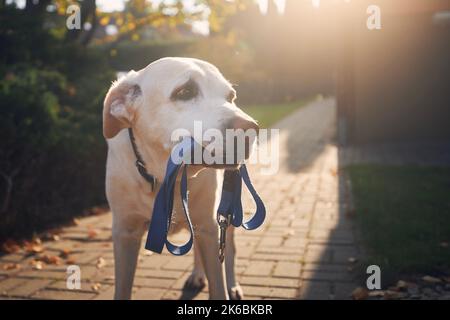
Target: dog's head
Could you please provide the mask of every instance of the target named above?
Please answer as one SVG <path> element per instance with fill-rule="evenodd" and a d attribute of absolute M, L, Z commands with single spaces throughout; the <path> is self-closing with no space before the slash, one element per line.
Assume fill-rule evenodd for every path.
<path fill-rule="evenodd" d="M 174 143 L 174 132 L 185 132 L 193 137 L 207 149 L 211 148 L 213 156 L 217 151 L 229 159 L 233 159 L 235 164 L 241 162 L 249 157 L 252 148 L 259 128 L 254 120 L 235 105 L 236 92 L 216 67 L 211 64 L 201 60 L 186 58 L 164 58 L 153 63 L 138 72 L 132 71 L 112 85 L 104 101 L 103 120 L 103 131 L 105 138 L 114 138 L 122 129 L 131 127 L 138 132 L 148 143 L 156 144 L 169 152 Z M 200 124 L 205 141 L 198 141 L 194 126 Z M 220 133 L 224 136 L 223 141 L 217 141 L 217 136 L 212 137 L 211 132 Z M 231 140 L 230 129 L 234 130 L 234 143 L 230 144 Z M 212 167 L 228 167 L 215 164 Z M 233 153 L 232 157 L 228 156 Z"/>

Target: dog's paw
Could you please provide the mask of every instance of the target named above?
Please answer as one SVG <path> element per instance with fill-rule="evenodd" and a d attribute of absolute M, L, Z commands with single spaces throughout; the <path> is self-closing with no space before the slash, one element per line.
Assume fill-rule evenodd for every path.
<path fill-rule="evenodd" d="M 204 273 L 197 272 L 193 271 L 192 273 L 186 281 L 184 285 L 184 288 L 191 290 L 201 291 L 205 286 L 206 284 L 206 278 L 204 274 Z"/>
<path fill-rule="evenodd" d="M 235 285 L 235 286 L 229 289 L 228 290 L 230 300 L 242 300 L 244 297 L 243 291 L 240 285 L 238 284 Z"/>

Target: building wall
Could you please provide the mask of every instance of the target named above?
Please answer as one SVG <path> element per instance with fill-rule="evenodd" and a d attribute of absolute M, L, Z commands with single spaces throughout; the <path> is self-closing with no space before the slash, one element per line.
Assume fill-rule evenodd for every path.
<path fill-rule="evenodd" d="M 356 28 L 354 32 L 354 52 L 353 81 L 354 95 L 352 140 L 356 142 L 427 140 L 433 139 L 450 141 L 450 25 L 437 25 L 432 22 L 432 12 L 410 12 L 406 14 L 392 13 L 382 14 L 382 30 L 370 31 L 363 27 Z"/>

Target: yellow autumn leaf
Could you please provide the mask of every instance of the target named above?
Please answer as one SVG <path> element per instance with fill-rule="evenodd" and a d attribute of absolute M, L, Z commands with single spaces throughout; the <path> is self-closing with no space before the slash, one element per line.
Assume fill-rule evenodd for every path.
<path fill-rule="evenodd" d="M 131 36 L 132 41 L 138 41 L 140 38 L 139 34 L 135 33 Z"/>
<path fill-rule="evenodd" d="M 96 267 L 99 269 L 104 268 L 102 267 L 106 266 L 106 261 L 103 257 L 99 257 L 96 264 Z"/>
<path fill-rule="evenodd" d="M 101 18 L 99 22 L 101 24 L 99 25 L 105 26 L 109 23 L 110 19 L 108 16 L 105 16 Z"/>
<path fill-rule="evenodd" d="M 351 295 L 354 300 L 364 300 L 368 298 L 369 296 L 369 294 L 368 290 L 362 287 L 358 287 L 353 291 Z"/>

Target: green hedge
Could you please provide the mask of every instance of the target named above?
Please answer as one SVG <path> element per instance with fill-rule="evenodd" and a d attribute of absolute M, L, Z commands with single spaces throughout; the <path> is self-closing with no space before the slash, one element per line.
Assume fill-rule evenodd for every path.
<path fill-rule="evenodd" d="M 120 43 L 116 46 L 105 45 L 102 49 L 109 55 L 110 64 L 113 69 L 121 71 L 128 71 L 132 69 L 137 70 L 144 68 L 151 62 L 164 57 L 173 56 L 187 56 L 189 55 L 188 51 L 189 47 L 195 43 L 195 40 L 187 40 L 185 41 L 167 41 L 163 42 L 157 41 L 131 42 L 126 42 Z"/>
<path fill-rule="evenodd" d="M 15 10 L 1 10 L 0 46 L 2 50 L 0 57 L 0 239 L 26 236 L 70 219 L 88 207 L 104 203 L 104 179 L 106 144 L 102 135 L 101 114 L 103 97 L 115 75 L 102 51 L 83 48 L 55 37 L 39 26 L 38 17 L 30 16 Z"/>

